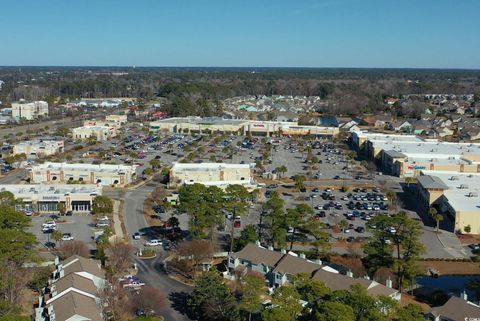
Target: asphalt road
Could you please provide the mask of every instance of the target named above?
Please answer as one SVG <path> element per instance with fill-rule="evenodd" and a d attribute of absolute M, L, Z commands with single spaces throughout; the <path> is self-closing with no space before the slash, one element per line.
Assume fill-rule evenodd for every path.
<path fill-rule="evenodd" d="M 143 204 L 147 197 L 156 187 L 154 183 L 148 183 L 134 190 L 120 191 L 112 191 L 104 194 L 110 197 L 119 199 L 123 197 L 125 201 L 124 205 L 125 223 L 128 235 L 131 239 L 132 234 L 138 231 L 144 231 L 149 229 L 143 211 Z M 166 295 L 168 301 L 169 295 L 173 293 L 180 297 L 182 293 L 187 293 L 191 292 L 191 287 L 185 285 L 167 276 L 161 268 L 161 262 L 164 258 L 164 251 L 160 249 L 160 252 L 156 259 L 148 260 L 143 260 L 135 258 L 138 270 L 138 277 L 147 284 L 156 287 Z M 186 320 L 190 320 L 186 317 L 173 308 L 173 302 L 167 301 L 162 309 L 161 313 L 167 321 Z M 144 240 L 132 240 L 134 247 L 143 247 Z"/>
<path fill-rule="evenodd" d="M 146 260 L 136 259 L 138 271 L 138 277 L 147 284 L 156 287 L 164 293 L 166 297 L 166 301 L 163 308 L 161 309 L 160 314 L 164 317 L 166 321 L 177 321 L 190 320 L 190 319 L 173 308 L 173 305 L 182 306 L 182 297 L 192 291 L 192 288 L 186 285 L 168 277 L 161 268 L 161 262 L 164 258 L 159 255 L 156 259 Z M 174 302 L 172 302 L 172 298 L 176 298 Z"/>
<path fill-rule="evenodd" d="M 19 184 L 23 178 L 24 179 L 26 177 L 27 171 L 24 169 L 17 169 L 11 172 L 7 175 L 0 178 L 0 184 Z"/>

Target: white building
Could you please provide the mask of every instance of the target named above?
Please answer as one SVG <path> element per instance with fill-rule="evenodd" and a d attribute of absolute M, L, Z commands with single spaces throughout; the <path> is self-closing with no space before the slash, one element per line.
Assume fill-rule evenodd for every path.
<path fill-rule="evenodd" d="M 69 183 L 79 183 L 120 186 L 124 186 L 132 182 L 135 178 L 136 166 L 102 164 L 98 165 L 90 164 L 79 164 L 55 163 L 47 162 L 47 163 L 35 165 L 27 169 L 29 172 L 29 178 L 32 183 L 52 183 L 56 184 Z"/>
<path fill-rule="evenodd" d="M 72 135 L 73 139 L 78 140 L 85 140 L 91 137 L 95 137 L 97 141 L 104 141 L 116 136 L 117 132 L 115 127 L 107 126 L 82 126 L 72 129 Z"/>
<path fill-rule="evenodd" d="M 27 157 L 32 156 L 39 156 L 37 157 L 53 155 L 58 153 L 62 153 L 64 150 L 64 140 L 34 140 L 32 141 L 25 141 L 18 143 L 13 146 L 13 155 L 21 154 L 25 154 Z"/>
<path fill-rule="evenodd" d="M 191 184 L 198 183 L 209 186 L 217 186 L 223 188 L 229 185 L 242 185 L 249 189 L 254 189 L 259 185 L 252 179 L 252 171 L 254 167 L 254 164 L 236 164 L 214 163 L 174 163 L 174 164 L 170 171 L 170 187 L 178 187 L 185 184 Z"/>
<path fill-rule="evenodd" d="M 28 103 L 20 102 L 12 103 L 12 116 L 15 121 L 26 120 L 33 120 L 39 117 L 44 116 L 48 116 L 49 112 L 48 103 L 44 101 L 33 101 L 35 102 Z"/>
<path fill-rule="evenodd" d="M 65 205 L 65 210 L 76 212 L 90 212 L 94 197 L 102 194 L 102 187 L 93 184 L 87 185 L 46 185 L 6 184 L 0 186 L 0 192 L 8 191 L 12 193 L 16 199 L 21 199 L 23 203 L 16 206 L 18 210 L 28 209 L 40 213 L 57 213 L 59 204 Z"/>

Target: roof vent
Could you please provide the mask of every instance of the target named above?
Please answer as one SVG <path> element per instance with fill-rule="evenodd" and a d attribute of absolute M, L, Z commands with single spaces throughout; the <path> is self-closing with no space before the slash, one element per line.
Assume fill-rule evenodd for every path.
<path fill-rule="evenodd" d="M 468 197 L 478 197 L 478 193 L 474 192 L 470 192 L 468 195 Z"/>
<path fill-rule="evenodd" d="M 451 176 L 450 180 L 454 181 L 455 180 L 459 180 L 459 177 L 457 176 Z"/>
<path fill-rule="evenodd" d="M 466 184 L 461 184 L 459 187 L 459 189 L 467 189 L 470 187 Z"/>

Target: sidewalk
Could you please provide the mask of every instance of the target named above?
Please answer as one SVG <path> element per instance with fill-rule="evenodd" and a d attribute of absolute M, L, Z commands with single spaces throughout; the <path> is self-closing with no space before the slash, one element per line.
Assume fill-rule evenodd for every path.
<path fill-rule="evenodd" d="M 120 210 L 121 202 L 117 200 L 113 200 L 113 234 L 111 238 L 110 236 L 110 241 L 112 241 L 116 239 L 119 240 L 123 240 L 124 238 L 124 233 L 122 227 L 122 222 L 120 218 Z"/>

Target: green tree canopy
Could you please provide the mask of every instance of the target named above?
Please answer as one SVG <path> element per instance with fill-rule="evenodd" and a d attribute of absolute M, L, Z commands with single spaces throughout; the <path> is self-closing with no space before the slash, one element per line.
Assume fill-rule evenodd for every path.
<path fill-rule="evenodd" d="M 239 319 L 239 312 L 237 303 L 228 286 L 224 283 L 224 279 L 219 275 L 217 271 L 204 272 L 200 277 L 197 278 L 193 292 L 188 302 L 190 308 L 197 320 L 203 321 L 212 320 L 226 321 L 230 320 L 234 321 Z"/>
<path fill-rule="evenodd" d="M 94 214 L 108 214 L 113 212 L 113 202 L 109 197 L 100 195 L 95 197 L 93 201 L 92 210 Z"/>

